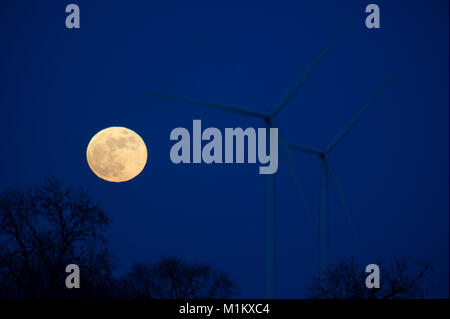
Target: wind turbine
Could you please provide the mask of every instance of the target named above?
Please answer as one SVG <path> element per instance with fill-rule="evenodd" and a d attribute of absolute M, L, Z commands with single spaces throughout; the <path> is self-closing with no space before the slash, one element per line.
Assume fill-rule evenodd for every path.
<path fill-rule="evenodd" d="M 338 133 L 337 133 L 326 147 L 320 149 L 298 144 L 289 144 L 289 148 L 303 152 L 317 155 L 320 160 L 320 194 L 319 217 L 319 248 L 320 268 L 321 272 L 325 271 L 328 266 L 328 232 L 329 234 L 328 223 L 329 219 L 328 212 L 328 177 L 330 175 L 334 182 L 338 194 L 339 200 L 343 208 L 346 218 L 355 241 L 357 250 L 360 250 L 357 234 L 352 222 L 348 207 L 344 196 L 343 189 L 334 169 L 330 156 L 331 153 L 335 148 L 356 124 L 368 108 L 387 85 L 393 77 L 389 77 L 362 106 Z"/>
<path fill-rule="evenodd" d="M 277 117 L 280 112 L 293 97 L 331 48 L 334 43 L 342 36 L 349 27 L 351 23 L 347 23 L 329 42 L 300 76 L 270 110 L 266 111 L 255 110 L 244 107 L 190 99 L 152 92 L 148 92 L 149 95 L 178 102 L 203 106 L 209 108 L 223 111 L 262 119 L 270 133 L 270 128 L 278 128 Z M 275 294 L 275 188 L 275 178 L 274 174 L 265 174 L 264 201 L 265 246 L 265 294 L 266 298 L 274 298 Z M 289 145 L 285 142 L 279 129 L 279 146 L 281 149 L 282 156 L 287 165 L 289 171 L 300 197 L 303 208 L 308 215 L 310 224 L 313 228 L 313 217 L 307 204 L 306 199 L 290 155 Z M 270 136 L 265 140 L 270 142 Z"/>

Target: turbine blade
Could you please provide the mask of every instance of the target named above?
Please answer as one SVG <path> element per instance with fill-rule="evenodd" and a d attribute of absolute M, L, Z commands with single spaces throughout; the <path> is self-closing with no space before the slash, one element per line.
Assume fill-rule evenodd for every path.
<path fill-rule="evenodd" d="M 266 118 L 267 114 L 263 112 L 242 107 L 224 104 L 221 104 L 204 101 L 197 100 L 179 97 L 172 96 L 164 94 L 157 93 L 151 92 L 146 92 L 151 96 L 169 100 L 190 104 L 198 105 L 227 112 L 234 113 L 242 115 L 255 117 Z"/>
<path fill-rule="evenodd" d="M 290 143 L 288 144 L 289 148 L 299 151 L 308 153 L 320 155 L 324 152 L 320 150 L 312 147 L 296 144 Z"/>
<path fill-rule="evenodd" d="M 346 202 L 342 186 L 338 177 L 331 162 L 329 155 L 325 155 L 325 159 L 330 175 L 333 180 L 335 187 L 337 191 L 339 200 L 343 209 L 344 213 L 355 243 L 357 254 L 360 254 L 361 250 L 361 247 L 359 238 L 351 216 L 350 211 Z"/>
<path fill-rule="evenodd" d="M 301 203 L 304 210 L 307 215 L 310 226 L 314 235 L 315 231 L 316 232 L 314 224 L 314 219 L 309 206 L 299 178 L 292 159 L 288 145 L 285 141 L 281 132 L 280 131 L 280 127 L 275 119 L 270 119 L 270 127 L 277 127 L 278 129 L 279 145 L 281 150 L 282 156 L 288 168 L 290 174 L 300 198 Z"/>
<path fill-rule="evenodd" d="M 329 144 L 327 148 L 330 151 L 343 139 L 359 120 L 367 109 L 374 101 L 376 98 L 384 89 L 392 79 L 394 77 L 390 76 L 375 92 L 363 105 L 351 119 L 347 123 L 336 135 Z"/>
<path fill-rule="evenodd" d="M 273 114 L 277 115 L 283 108 L 293 97 L 310 75 L 316 68 L 338 39 L 345 33 L 352 23 L 354 21 L 349 21 L 351 22 L 346 23 L 344 27 L 334 36 L 322 50 L 315 58 L 307 67 L 303 73 L 299 77 L 296 82 L 295 82 L 286 90 L 284 94 L 275 106 L 273 110 Z"/>

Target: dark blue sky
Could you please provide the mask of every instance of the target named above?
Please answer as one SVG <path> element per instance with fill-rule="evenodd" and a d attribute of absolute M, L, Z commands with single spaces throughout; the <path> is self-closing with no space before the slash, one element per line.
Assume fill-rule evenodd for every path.
<path fill-rule="evenodd" d="M 194 119 L 201 119 L 204 127 L 263 127 L 263 121 L 146 96 L 147 90 L 262 109 L 269 109 L 350 17 L 357 21 L 335 45 L 295 97 L 280 114 L 279 121 L 289 141 L 323 147 L 387 77 L 395 72 L 395 78 L 331 155 L 341 180 L 363 249 L 357 257 L 364 264 L 400 256 L 430 257 L 436 272 L 432 297 L 449 297 L 449 87 L 448 1 L 372 1 L 381 6 L 381 30 L 369 30 L 364 26 L 366 1 L 204 1 L 76 1 L 81 11 L 81 30 L 65 29 L 65 1 L 2 1 L 0 9 L 0 137 L 0 188 L 41 183 L 46 176 L 60 176 L 70 185 L 87 188 L 113 219 L 109 237 L 119 263 L 119 273 L 127 270 L 133 261 L 155 261 L 163 256 L 177 256 L 193 262 L 207 262 L 226 270 L 239 285 L 242 297 L 262 297 L 264 272 L 263 243 L 263 176 L 258 174 L 257 165 L 173 165 L 169 157 L 171 129 L 180 126 L 190 128 Z M 303 297 L 303 289 L 318 268 L 317 244 L 284 163 L 280 161 L 277 182 L 277 297 Z M 86 145 L 95 133 L 108 126 L 126 126 L 141 135 L 149 149 L 149 160 L 142 174 L 130 182 L 119 184 L 105 182 L 91 172 L 85 158 Z M 330 185 L 331 260 L 356 254 L 354 245 L 334 188 Z M 295 154 L 294 158 L 311 206 L 317 213 L 319 188 L 319 159 L 305 154 Z"/>

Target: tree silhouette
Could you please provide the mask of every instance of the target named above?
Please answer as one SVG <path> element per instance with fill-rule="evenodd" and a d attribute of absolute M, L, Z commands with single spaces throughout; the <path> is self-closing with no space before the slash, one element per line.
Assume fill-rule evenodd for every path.
<path fill-rule="evenodd" d="M 200 264 L 189 264 L 171 256 L 170 258 L 163 258 L 158 262 L 154 264 L 147 264 L 137 263 L 132 267 L 131 271 L 119 280 L 119 285 L 120 297 L 125 298 L 152 299 L 191 299 L 228 298 L 237 295 L 236 286 L 228 277 L 226 273 L 219 271 L 211 266 Z"/>
<path fill-rule="evenodd" d="M 41 187 L 22 189 L 9 189 L 0 194 L 0 297 L 17 298 L 46 298 L 80 296 L 86 297 L 95 296 L 102 296 L 108 290 L 103 286 L 110 280 L 112 269 L 111 255 L 104 234 L 105 228 L 110 222 L 108 217 L 90 197 L 85 191 L 75 192 L 69 188 L 65 188 L 60 180 L 54 179 L 48 179 Z M 74 289 L 70 290 L 65 287 L 65 267 L 69 264 L 77 264 L 82 274 L 81 289 Z"/>
<path fill-rule="evenodd" d="M 415 298 L 425 296 L 427 288 L 431 283 L 430 281 L 432 272 L 431 264 L 428 260 L 412 258 L 398 258 L 391 263 L 385 265 L 378 263 L 380 270 L 380 288 L 367 289 L 365 282 L 368 273 L 365 273 L 365 267 L 357 263 L 354 258 L 342 260 L 336 264 L 329 267 L 328 270 L 313 278 L 312 282 L 306 289 L 309 298 L 320 299 L 382 299 Z"/>
<path fill-rule="evenodd" d="M 84 190 L 78 191 L 65 187 L 59 179 L 48 179 L 42 186 L 23 189 L 18 188 L 5 190 L 0 196 L 0 298 L 158 298 L 162 299 L 179 298 L 224 298 L 236 295 L 235 285 L 226 274 L 208 265 L 186 263 L 176 258 L 165 258 L 154 264 L 135 264 L 129 274 L 117 279 L 113 276 L 113 259 L 105 235 L 105 231 L 111 220 Z M 65 269 L 68 264 L 77 264 L 80 268 L 81 277 L 80 289 L 67 289 L 65 282 L 67 275 Z"/>

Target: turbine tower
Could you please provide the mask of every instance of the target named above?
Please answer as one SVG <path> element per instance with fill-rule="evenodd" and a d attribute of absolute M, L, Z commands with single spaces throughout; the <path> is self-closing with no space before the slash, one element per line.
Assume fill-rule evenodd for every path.
<path fill-rule="evenodd" d="M 368 108 L 387 85 L 393 77 L 389 77 L 363 105 L 339 132 L 333 138 L 329 144 L 324 148 L 319 149 L 303 145 L 295 144 L 289 144 L 289 148 L 303 152 L 317 155 L 320 160 L 320 194 L 319 217 L 319 253 L 320 271 L 323 272 L 328 268 L 329 257 L 328 253 L 329 249 L 329 238 L 328 191 L 328 177 L 331 176 L 337 191 L 339 200 L 343 208 L 346 218 L 355 241 L 358 252 L 360 248 L 356 231 L 353 225 L 347 204 L 344 196 L 343 189 L 334 169 L 330 156 L 331 153 L 335 148 L 356 124 Z"/>
<path fill-rule="evenodd" d="M 152 92 L 148 92 L 150 96 L 166 99 L 183 103 L 198 105 L 209 108 L 242 115 L 259 118 L 263 120 L 266 128 L 278 128 L 279 145 L 282 155 L 299 194 L 302 205 L 309 218 L 310 225 L 313 229 L 313 217 L 309 208 L 294 165 L 290 155 L 289 146 L 285 141 L 276 119 L 279 113 L 294 96 L 330 49 L 335 42 L 342 36 L 352 23 L 347 23 L 328 43 L 299 77 L 272 108 L 268 111 L 263 111 L 251 109 L 244 107 L 190 99 Z M 274 174 L 265 175 L 264 199 L 265 249 L 265 298 L 275 298 L 275 194 L 276 190 Z M 267 141 L 270 141 L 270 136 L 268 136 Z"/>

